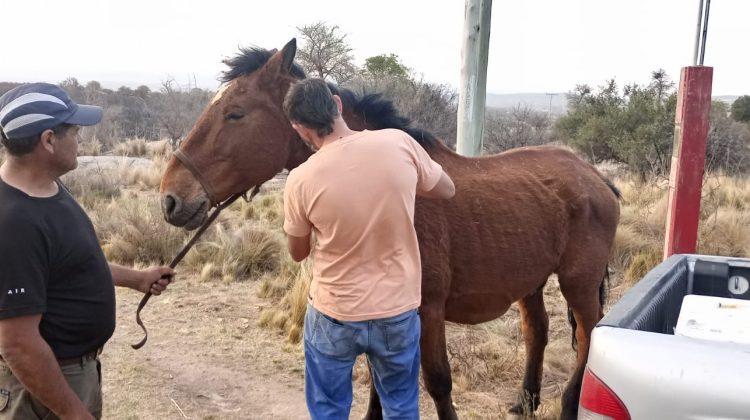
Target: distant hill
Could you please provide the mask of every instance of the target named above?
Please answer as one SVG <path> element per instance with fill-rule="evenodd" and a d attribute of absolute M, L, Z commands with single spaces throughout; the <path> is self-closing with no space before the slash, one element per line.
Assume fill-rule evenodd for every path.
<path fill-rule="evenodd" d="M 497 94 L 487 93 L 486 106 L 490 108 L 506 109 L 513 108 L 517 106 L 527 106 L 536 111 L 543 112 L 551 112 L 552 115 L 564 115 L 567 111 L 567 100 L 566 93 L 529 93 L 507 94 Z M 711 98 L 716 101 L 721 101 L 731 105 L 740 95 L 722 95 Z"/>
<path fill-rule="evenodd" d="M 504 109 L 513 108 L 517 106 L 527 106 L 536 111 L 543 112 L 550 112 L 554 115 L 561 115 L 566 113 L 567 109 L 567 101 L 565 93 L 529 93 L 507 94 L 497 94 L 487 93 L 486 106 L 489 108 L 497 108 Z"/>
<path fill-rule="evenodd" d="M 738 98 L 739 98 L 739 95 L 725 95 L 721 96 L 716 96 L 712 97 L 713 100 L 718 101 L 722 101 L 730 105 Z"/>

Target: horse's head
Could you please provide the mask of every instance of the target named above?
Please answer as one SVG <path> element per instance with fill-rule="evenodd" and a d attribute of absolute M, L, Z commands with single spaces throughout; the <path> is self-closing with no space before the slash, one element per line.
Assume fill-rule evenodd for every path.
<path fill-rule="evenodd" d="M 296 166 L 309 156 L 310 152 L 291 127 L 284 115 L 282 105 L 285 94 L 294 81 L 304 77 L 304 73 L 293 62 L 296 51 L 296 43 L 293 39 L 280 52 L 258 49 L 243 49 L 239 55 L 224 62 L 231 68 L 223 76 L 224 85 L 203 112 L 178 151 L 168 164 L 162 178 L 160 187 L 163 213 L 169 223 L 191 229 L 198 227 L 205 219 L 209 208 L 236 193 L 245 191 L 268 180 L 283 169 Z"/>

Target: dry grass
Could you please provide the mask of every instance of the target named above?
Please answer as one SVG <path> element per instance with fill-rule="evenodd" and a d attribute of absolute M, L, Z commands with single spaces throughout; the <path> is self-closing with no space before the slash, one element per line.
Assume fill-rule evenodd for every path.
<path fill-rule="evenodd" d="M 153 159 L 165 159 L 171 157 L 173 150 L 171 144 L 168 139 L 163 139 L 163 140 L 147 142 L 146 144 L 147 152 L 147 156 Z"/>
<path fill-rule="evenodd" d="M 612 258 L 612 267 L 619 278 L 628 286 L 633 284 L 662 260 L 664 237 L 668 199 L 668 183 L 666 179 L 653 180 L 645 184 L 626 178 L 620 178 L 615 182 L 623 193 L 621 220 L 616 236 Z M 701 207 L 698 253 L 745 257 L 750 257 L 750 182 L 747 178 L 729 177 L 719 174 L 713 174 L 708 176 L 704 182 Z"/>
<path fill-rule="evenodd" d="M 302 330 L 310 284 L 312 277 L 312 269 L 310 261 L 305 261 L 297 271 L 289 270 L 278 276 L 269 276 L 264 278 L 259 289 L 258 296 L 266 298 L 276 298 L 280 300 L 277 305 L 267 308 L 261 313 L 261 318 L 259 322 L 260 326 L 274 326 L 287 337 L 291 343 L 299 343 L 302 337 Z M 271 319 L 279 319 L 283 317 L 288 322 L 272 324 Z"/>
<path fill-rule="evenodd" d="M 61 178 L 63 183 L 76 198 L 81 205 L 88 209 L 96 207 L 97 203 L 119 197 L 121 193 L 122 185 L 116 174 L 109 170 L 97 167 L 89 169 L 81 169 L 70 172 Z"/>
<path fill-rule="evenodd" d="M 283 198 L 281 192 L 277 192 L 258 197 L 250 203 L 242 202 L 238 210 L 241 217 L 247 220 L 252 220 L 269 224 L 269 228 L 281 230 L 283 223 L 284 216 L 283 211 Z"/>
<path fill-rule="evenodd" d="M 111 152 L 115 155 L 121 156 L 136 157 L 143 157 L 147 156 L 148 149 L 146 139 L 136 138 L 134 139 L 130 139 L 116 144 Z"/>
<path fill-rule="evenodd" d="M 179 250 L 188 237 L 185 231 L 171 226 L 165 223 L 159 209 L 158 195 L 154 194 L 149 194 L 129 192 L 123 196 L 107 201 L 101 201 L 95 204 L 88 212 L 95 226 L 103 247 L 105 254 L 110 261 L 126 264 L 134 264 L 167 263 Z"/>
<path fill-rule="evenodd" d="M 213 230 L 213 235 L 201 241 L 188 256 L 185 261 L 189 266 L 205 268 L 210 263 L 221 262 L 221 270 L 222 278 L 226 281 L 249 278 L 260 278 L 264 273 L 275 272 L 280 268 L 281 241 L 277 234 L 268 230 L 246 225 L 236 228 L 222 224 L 217 224 Z M 212 271 L 220 271 L 216 269 Z"/>
<path fill-rule="evenodd" d="M 100 141 L 94 137 L 90 137 L 87 139 L 79 142 L 78 149 L 78 156 L 99 156 L 102 152 L 102 145 Z"/>

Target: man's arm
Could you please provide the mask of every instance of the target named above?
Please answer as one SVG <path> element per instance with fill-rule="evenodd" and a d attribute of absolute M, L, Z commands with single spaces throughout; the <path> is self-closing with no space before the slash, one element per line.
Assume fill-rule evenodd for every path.
<path fill-rule="evenodd" d="M 121 266 L 110 262 L 109 265 L 113 280 L 114 286 L 126 287 L 146 293 L 150 292 L 154 295 L 158 295 L 166 289 L 168 284 L 171 282 L 175 274 L 174 270 L 165 266 L 155 266 L 142 270 L 138 270 Z"/>
<path fill-rule="evenodd" d="M 295 262 L 299 262 L 303 260 L 309 256 L 311 249 L 310 241 L 311 237 L 309 234 L 303 237 L 299 237 L 290 235 L 287 235 L 288 241 L 288 249 L 290 254 L 292 258 Z"/>
<path fill-rule="evenodd" d="M 431 190 L 427 191 L 423 191 L 417 190 L 417 195 L 426 198 L 443 199 L 447 199 L 452 198 L 455 194 L 455 187 L 453 182 L 451 178 L 443 171 L 439 180 L 435 186 Z"/>
<path fill-rule="evenodd" d="M 41 314 L 0 319 L 0 352 L 4 361 L 24 387 L 62 420 L 73 419 L 90 419 L 94 418 L 66 381 L 51 349 L 39 333 L 39 324 L 41 320 Z"/>

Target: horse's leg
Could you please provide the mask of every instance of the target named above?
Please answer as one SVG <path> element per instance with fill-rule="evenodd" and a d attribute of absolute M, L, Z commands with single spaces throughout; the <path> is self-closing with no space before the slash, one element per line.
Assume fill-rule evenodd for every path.
<path fill-rule="evenodd" d="M 576 368 L 565 389 L 562 396 L 562 407 L 561 420 L 577 419 L 578 405 L 582 381 L 589 350 L 591 333 L 597 322 L 601 319 L 603 311 L 599 298 L 599 289 L 603 281 L 603 275 L 606 264 L 606 258 L 602 264 L 588 264 L 588 273 L 567 274 L 559 273 L 561 291 L 570 306 L 577 325 L 575 332 L 577 343 L 577 353 Z"/>
<path fill-rule="evenodd" d="M 372 379 L 372 373 L 370 373 L 370 396 L 368 408 L 367 412 L 364 417 L 364 420 L 383 420 L 382 408 L 379 396 L 375 388 L 374 383 Z M 368 362 L 368 368 L 369 366 L 369 360 Z"/>
<path fill-rule="evenodd" d="M 426 306 L 422 306 L 420 310 L 422 329 L 420 344 L 421 348 L 421 363 L 423 377 L 426 389 L 434 401 L 439 420 L 457 420 L 458 418 L 454 408 L 451 395 L 452 387 L 451 373 L 446 348 L 444 309 Z"/>
<path fill-rule="evenodd" d="M 510 408 L 509 413 L 519 415 L 532 415 L 539 406 L 544 354 L 545 348 L 548 342 L 548 333 L 549 321 L 547 312 L 544 305 L 542 285 L 536 292 L 518 301 L 518 306 L 520 311 L 523 335 L 525 340 L 526 354 L 526 361 L 525 374 L 522 387 L 522 392 L 517 403 Z"/>

